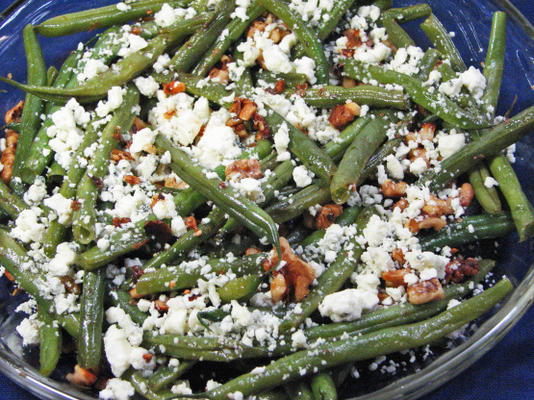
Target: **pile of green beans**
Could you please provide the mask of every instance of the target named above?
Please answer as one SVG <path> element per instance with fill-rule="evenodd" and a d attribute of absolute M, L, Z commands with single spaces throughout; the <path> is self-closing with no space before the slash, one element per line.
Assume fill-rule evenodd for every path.
<path fill-rule="evenodd" d="M 46 377 L 56 372 L 67 344 L 74 343 L 78 371 L 108 380 L 106 333 L 112 306 L 121 316 L 118 327 L 127 332 L 130 347 L 140 346 L 153 371 L 141 371 L 133 360 L 120 378 L 145 399 L 202 398 L 213 400 L 252 396 L 259 399 L 334 400 L 355 362 L 436 343 L 490 310 L 514 288 L 507 278 L 498 279 L 474 296 L 472 288 L 484 282 L 497 261 L 476 258 L 477 267 L 458 278 L 448 268 L 470 256 L 467 244 L 498 239 L 516 230 L 522 242 L 534 236 L 534 209 L 503 151 L 534 129 L 534 105 L 499 123 L 496 112 L 505 67 L 506 13 L 495 12 L 483 72 L 487 85 L 478 101 L 464 89 L 456 96 L 446 96 L 427 82 L 436 70 L 447 83 L 468 69 L 448 32 L 427 3 L 395 8 L 392 0 L 364 2 L 381 10 L 375 24 L 386 31 L 392 54 L 417 43 L 401 25 L 416 19 L 431 45 L 418 62 L 416 72 L 404 74 L 384 63 L 364 63 L 346 55 L 331 54 L 332 45 L 362 4 L 354 0 L 336 0 L 322 18 L 311 23 L 291 3 L 272 0 L 253 0 L 245 7 L 233 0 L 137 0 L 53 17 L 34 26 L 28 23 L 22 31 L 27 68 L 25 84 L 2 76 L 0 80 L 26 92 L 21 115 L 4 126 L 19 133 L 10 177 L 0 181 L 0 267 L 34 300 L 39 329 L 39 371 Z M 415 305 L 410 296 L 411 283 L 397 286 L 407 295 L 393 305 L 381 300 L 377 306 L 363 310 L 360 317 L 328 321 L 322 314 L 326 296 L 357 287 L 357 276 L 365 271 L 371 221 L 388 219 L 410 194 L 387 195 L 383 174 L 392 156 L 412 145 L 405 136 L 429 122 L 444 131 L 464 131 L 467 144 L 419 174 L 407 172 L 406 182 L 439 197 L 440 191 L 470 183 L 479 208 L 473 207 L 438 230 L 413 233 L 413 251 L 441 253 L 447 247 L 455 249 L 440 279 L 444 289 L 438 299 Z M 234 127 L 237 166 L 226 158 L 205 169 L 194 154 L 212 121 L 209 116 L 189 148 L 157 124 L 157 106 L 163 95 L 195 101 L 203 97 L 212 112 L 232 113 L 224 128 Z M 145 182 L 135 175 L 125 175 L 123 183 L 146 190 L 141 217 L 114 218 L 113 203 L 100 193 L 124 160 L 135 163 L 139 158 L 130 152 L 135 137 L 146 125 L 154 136 L 143 151 L 155 159 L 156 171 L 167 171 L 174 181 Z M 54 152 L 50 130 L 57 112 L 73 98 L 91 115 L 83 130 L 68 169 Z M 270 19 L 283 29 L 261 39 L 274 45 L 290 32 L 294 41 L 284 53 L 293 64 L 291 72 L 268 71 L 262 50 L 252 66 L 241 43 L 262 32 Z M 60 67 L 47 66 L 37 36 L 55 37 L 102 28 L 89 42 L 70 53 Z M 291 124 L 290 111 L 279 105 L 296 101 L 338 130 L 326 143 L 315 139 L 312 125 Z M 196 374 L 218 378 L 216 365 L 232 362 L 226 381 L 212 388 L 193 387 L 194 393 L 177 395 L 175 384 L 183 389 Z M 165 330 L 161 317 L 175 312 L 169 300 L 206 301 L 200 308 L 185 308 L 183 332 Z M 47 228 L 28 241 L 14 233 L 20 218 L 31 214 Z M 29 186 L 40 185 L 45 199 L 53 193 L 71 204 L 66 223 Z M 69 311 L 59 311 L 49 284 L 59 282 L 77 302 Z M 322 252 L 332 226 L 346 234 L 329 263 Z M 123 100 L 103 117 L 97 110 L 113 87 L 121 87 Z M 247 196 L 236 184 L 258 172 L 261 196 Z M 121 56 L 122 34 L 146 41 L 144 48 Z M 51 267 L 63 260 L 64 244 L 70 247 L 66 276 L 56 276 Z M 181 9 L 165 28 L 154 14 L 168 7 Z M 270 346 L 261 341 L 260 319 L 274 325 Z M 83 82 L 78 77 L 93 62 L 104 70 Z M 389 282 L 380 271 L 376 298 L 387 297 Z M 314 78 L 298 70 L 298 61 L 314 62 Z M 154 208 L 161 199 L 174 207 L 164 218 Z M 396 256 L 393 269 L 415 272 L 409 263 Z M 374 200 L 364 199 L 365 184 L 378 185 Z M 296 174 L 301 164 L 309 174 L 309 184 L 301 184 Z M 252 103 L 255 113 L 245 118 L 235 109 Z M 141 78 L 157 85 L 157 94 L 145 92 Z M 284 283 L 282 301 L 274 298 L 281 278 Z M 175 234 L 174 217 L 186 226 L 181 234 Z M 280 102 L 267 103 L 258 93 L 268 93 Z M 297 298 L 300 283 L 307 278 L 304 296 Z M 178 106 L 164 117 L 182 116 Z M 403 217 L 406 229 L 418 220 Z M 255 337 L 239 336 L 250 327 Z M 284 137 L 288 158 L 281 157 Z M 435 216 L 422 209 L 424 219 Z M 452 308 L 451 300 L 463 300 Z"/>

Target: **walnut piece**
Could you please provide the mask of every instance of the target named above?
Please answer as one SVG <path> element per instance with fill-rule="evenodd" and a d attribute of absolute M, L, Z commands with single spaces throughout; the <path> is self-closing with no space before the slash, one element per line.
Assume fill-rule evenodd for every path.
<path fill-rule="evenodd" d="M 421 281 L 407 287 L 408 302 L 416 305 L 421 304 L 425 304 L 434 301 L 442 299 L 444 296 L 444 292 L 441 283 L 435 278 L 425 281 Z"/>

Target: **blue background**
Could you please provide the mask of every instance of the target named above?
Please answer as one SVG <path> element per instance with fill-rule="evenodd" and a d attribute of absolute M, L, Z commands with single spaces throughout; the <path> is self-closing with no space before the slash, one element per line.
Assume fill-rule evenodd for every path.
<path fill-rule="evenodd" d="M 424 398 L 428 400 L 467 400 L 490 399 L 499 400 L 534 399 L 534 308 L 532 308 L 501 342 L 489 353 L 484 356 L 466 371 L 431 394 Z M 36 398 L 17 386 L 0 374 L 0 399 L 21 400 L 35 400 Z M 530 21 L 534 24 L 534 9 L 532 0 L 511 0 Z M 12 0 L 0 0 L 0 12 L 10 4 Z"/>

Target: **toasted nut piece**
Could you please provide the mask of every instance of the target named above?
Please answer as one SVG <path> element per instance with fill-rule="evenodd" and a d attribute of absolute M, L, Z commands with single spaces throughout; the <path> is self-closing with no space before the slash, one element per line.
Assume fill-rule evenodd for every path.
<path fill-rule="evenodd" d="M 290 297 L 292 290 L 295 301 L 300 301 L 308 295 L 309 291 L 309 287 L 313 282 L 315 278 L 315 270 L 309 264 L 298 258 L 292 250 L 288 242 L 284 237 L 280 237 L 280 244 L 282 251 L 282 260 L 286 262 L 282 269 L 274 272 L 274 277 L 271 283 L 271 298 L 276 302 L 284 298 Z M 276 253 L 272 258 L 264 263 L 264 268 L 270 269 L 278 263 L 278 256 Z"/>
<path fill-rule="evenodd" d="M 121 160 L 130 160 L 130 161 L 134 160 L 134 159 L 130 152 L 123 150 L 117 149 L 113 149 L 111 152 L 111 159 L 115 162 L 117 162 Z"/>
<path fill-rule="evenodd" d="M 409 203 L 406 198 L 402 198 L 394 204 L 393 209 L 398 208 L 399 208 L 401 212 L 405 210 L 409 205 Z"/>
<path fill-rule="evenodd" d="M 448 284 L 451 281 L 455 283 L 459 283 L 463 281 L 467 277 L 471 277 L 477 274 L 479 270 L 480 266 L 478 260 L 471 258 L 464 259 L 460 257 L 456 257 L 448 263 L 445 267 L 445 280 Z"/>
<path fill-rule="evenodd" d="M 121 217 L 123 218 L 114 217 L 112 221 L 112 225 L 116 227 L 120 227 L 123 224 L 131 222 L 131 219 L 127 217 Z"/>
<path fill-rule="evenodd" d="M 354 79 L 346 77 L 343 77 L 342 86 L 342 87 L 347 88 L 352 88 L 356 86 L 356 82 Z"/>
<path fill-rule="evenodd" d="M 267 123 L 263 117 L 259 113 L 255 113 L 253 117 L 253 126 L 257 133 L 255 138 L 257 142 L 258 141 L 263 139 L 267 139 L 271 136 L 269 127 Z"/>
<path fill-rule="evenodd" d="M 258 108 L 256 103 L 247 99 L 246 100 L 243 104 L 242 108 L 238 115 L 239 118 L 244 121 L 248 121 L 253 117 L 256 112 Z"/>
<path fill-rule="evenodd" d="M 404 196 L 406 193 L 407 183 L 402 181 L 395 183 L 392 179 L 387 179 L 382 183 L 381 188 L 382 192 L 385 197 L 394 198 L 398 198 Z"/>
<path fill-rule="evenodd" d="M 434 301 L 442 299 L 444 296 L 444 292 L 441 283 L 435 278 L 425 281 L 421 281 L 407 287 L 407 294 L 409 303 L 417 305 L 418 304 L 425 304 Z"/>
<path fill-rule="evenodd" d="M 186 88 L 186 87 L 185 83 L 178 81 L 172 81 L 167 83 L 163 84 L 163 90 L 166 95 L 172 95 L 180 93 L 185 92 Z"/>
<path fill-rule="evenodd" d="M 134 175 L 125 175 L 123 179 L 124 179 L 125 182 L 131 185 L 136 185 L 140 184 L 140 178 Z"/>
<path fill-rule="evenodd" d="M 163 313 L 168 312 L 169 308 L 165 301 L 164 302 L 158 299 L 154 301 L 154 306 L 156 310 Z"/>
<path fill-rule="evenodd" d="M 408 133 L 405 137 L 405 142 L 407 143 L 411 141 L 415 141 L 420 143 L 425 140 L 433 141 L 436 128 L 436 125 L 432 123 L 425 123 L 418 132 L 412 132 Z"/>
<path fill-rule="evenodd" d="M 5 123 L 8 124 L 19 121 L 21 117 L 24 104 L 24 100 L 20 100 L 16 105 L 6 112 L 5 117 Z"/>
<path fill-rule="evenodd" d="M 182 181 L 178 183 L 175 177 L 166 177 L 164 180 L 164 187 L 169 188 L 180 189 L 184 189 L 187 185 L 186 183 Z"/>
<path fill-rule="evenodd" d="M 460 188 L 460 196 L 459 194 L 460 201 L 460 205 L 463 207 L 468 207 L 471 203 L 474 197 L 474 191 L 472 186 L 470 183 L 466 182 Z"/>
<path fill-rule="evenodd" d="M 289 31 L 285 29 L 281 29 L 280 27 L 275 27 L 271 32 L 269 38 L 276 44 L 278 44 L 283 38 L 289 34 Z"/>
<path fill-rule="evenodd" d="M 139 118 L 135 116 L 134 120 L 130 133 L 134 134 L 143 129 L 147 127 L 147 124 Z"/>
<path fill-rule="evenodd" d="M 229 73 L 227 69 L 212 68 L 209 73 L 209 78 L 213 81 L 226 85 L 229 81 Z"/>
<path fill-rule="evenodd" d="M 341 215 L 343 211 L 343 207 L 341 205 L 333 204 L 325 204 L 321 209 L 316 219 L 316 229 L 326 229 L 334 223 L 337 218 Z"/>
<path fill-rule="evenodd" d="M 422 213 L 427 215 L 431 217 L 439 217 L 445 215 L 450 215 L 454 214 L 454 210 L 451 205 L 451 199 L 444 200 L 437 197 L 432 194 L 429 199 L 425 204 L 422 209 Z"/>
<path fill-rule="evenodd" d="M 342 128 L 355 119 L 355 117 L 359 115 L 360 111 L 360 106 L 353 102 L 350 102 L 345 104 L 335 106 L 331 112 L 329 119 L 331 125 L 338 129 Z"/>
<path fill-rule="evenodd" d="M 225 174 L 228 181 L 238 174 L 240 179 L 247 178 L 260 179 L 263 175 L 260 162 L 256 159 L 240 159 L 242 160 L 237 160 L 230 164 L 225 168 Z"/>
<path fill-rule="evenodd" d="M 347 39 L 346 48 L 349 49 L 353 49 L 361 46 L 362 45 L 362 41 L 360 35 L 360 30 L 356 29 L 348 29 L 344 31 L 344 35 Z"/>
<path fill-rule="evenodd" d="M 401 269 L 397 269 L 385 271 L 383 272 L 381 277 L 385 282 L 386 286 L 391 287 L 407 286 L 406 285 L 404 280 L 404 276 L 412 272 L 412 270 L 408 268 Z"/>
<path fill-rule="evenodd" d="M 74 278 L 70 276 L 62 276 L 59 278 L 65 289 L 67 293 L 72 293 L 78 295 L 79 295 L 81 291 L 80 286 L 76 283 Z"/>
<path fill-rule="evenodd" d="M 265 29 L 268 24 L 265 22 L 259 20 L 255 20 L 250 26 L 247 32 L 247 38 L 253 38 L 257 31 L 258 32 L 260 33 L 265 31 Z"/>
<path fill-rule="evenodd" d="M 87 369 L 82 368 L 78 365 L 75 365 L 73 373 L 67 374 L 66 378 L 70 383 L 81 386 L 88 387 L 92 386 L 97 380 L 97 376 Z"/>
<path fill-rule="evenodd" d="M 186 228 L 195 230 L 194 231 L 194 235 L 196 236 L 200 236 L 202 234 L 202 230 L 200 230 L 197 226 L 197 222 L 194 216 L 189 216 L 184 219 L 184 223 L 186 227 Z"/>
<path fill-rule="evenodd" d="M 261 250 L 254 246 L 249 248 L 245 251 L 245 256 L 255 255 L 256 254 L 260 254 L 261 252 Z"/>
<path fill-rule="evenodd" d="M 6 141 L 6 147 L 2 154 L 0 158 L 0 162 L 4 166 L 0 174 L 0 178 L 6 183 L 10 183 L 9 182 L 12 176 L 13 169 L 15 158 L 16 149 L 19 137 L 18 133 L 12 130 L 7 129 L 5 133 Z"/>
<path fill-rule="evenodd" d="M 391 258 L 401 266 L 405 264 L 405 258 L 404 254 L 402 250 L 398 248 L 397 248 L 392 251 Z"/>
<path fill-rule="evenodd" d="M 426 153 L 426 150 L 422 148 L 414 148 L 416 149 L 412 149 L 409 153 L 409 159 L 411 163 L 415 162 L 418 158 L 422 158 L 425 162 L 427 166 L 428 169 L 431 165 Z"/>
<path fill-rule="evenodd" d="M 411 232 L 415 234 L 419 232 L 420 230 L 433 228 L 435 231 L 439 231 L 441 229 L 446 226 L 446 221 L 439 217 L 425 217 L 423 220 L 419 221 L 412 219 L 408 221 L 408 228 Z"/>

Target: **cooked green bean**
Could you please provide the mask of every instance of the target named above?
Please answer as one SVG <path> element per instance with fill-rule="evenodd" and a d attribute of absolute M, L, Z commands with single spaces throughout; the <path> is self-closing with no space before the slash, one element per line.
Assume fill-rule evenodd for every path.
<path fill-rule="evenodd" d="M 485 186 L 486 179 L 491 176 L 487 167 L 481 163 L 477 168 L 469 172 L 469 181 L 473 188 L 477 201 L 487 213 L 494 215 L 502 213 L 502 208 L 498 192 L 494 187 L 489 188 Z"/>
<path fill-rule="evenodd" d="M 58 16 L 49 19 L 36 26 L 37 32 L 44 36 L 61 36 L 97 28 L 103 28 L 127 22 L 141 17 L 148 16 L 160 10 L 163 5 L 167 3 L 172 7 L 184 7 L 190 2 L 186 0 L 140 0 L 136 2 L 128 4 L 127 9 L 123 10 L 119 9 L 116 4 Z"/>
<path fill-rule="evenodd" d="M 432 12 L 430 5 L 422 3 L 411 6 L 399 8 L 391 8 L 384 12 L 383 13 L 384 16 L 394 18 L 402 23 L 414 20 L 419 18 L 428 17 Z"/>
<path fill-rule="evenodd" d="M 16 194 L 20 194 L 24 191 L 24 186 L 20 180 L 20 176 L 33 140 L 40 124 L 40 118 L 44 105 L 41 99 L 31 94 L 27 94 L 24 103 L 21 119 L 21 126 L 17 144 L 10 186 Z M 46 85 L 47 74 L 46 67 L 41 49 L 33 25 L 26 25 L 23 31 L 24 48 L 25 48 L 27 63 L 27 80 L 29 85 L 35 85 L 39 86 Z"/>
<path fill-rule="evenodd" d="M 220 35 L 230 20 L 230 15 L 234 7 L 234 0 L 230 0 L 219 3 L 221 4 L 215 12 L 215 17 L 206 28 L 198 31 L 177 51 L 171 60 L 171 68 L 176 71 L 188 72 L 197 62 L 205 52 Z"/>
<path fill-rule="evenodd" d="M 483 128 L 489 126 L 488 122 L 460 107 L 454 102 L 442 95 L 430 91 L 422 85 L 422 82 L 408 75 L 389 70 L 373 65 L 364 65 L 353 60 L 347 60 L 344 65 L 344 71 L 346 75 L 354 79 L 360 80 L 367 79 L 374 79 L 383 84 L 401 84 L 412 100 L 431 112 L 437 115 L 445 121 L 453 125 L 467 130 Z"/>
<path fill-rule="evenodd" d="M 59 324 L 49 313 L 46 305 L 38 307 L 44 309 L 39 311 L 38 317 L 41 324 L 39 328 L 40 347 L 39 352 L 40 373 L 45 376 L 49 376 L 56 368 L 61 354 L 62 340 L 62 334 Z"/>
<path fill-rule="evenodd" d="M 313 376 L 310 380 L 310 385 L 314 396 L 314 400 L 337 400 L 338 397 L 335 383 L 330 374 L 326 373 L 321 373 Z"/>
<path fill-rule="evenodd" d="M 400 25 L 393 17 L 385 16 L 381 18 L 382 25 L 386 28 L 386 30 L 388 37 L 395 47 L 400 48 L 406 48 L 410 46 L 415 46 L 415 42 L 410 36 Z"/>
<path fill-rule="evenodd" d="M 96 272 L 85 271 L 83 285 L 83 290 L 81 300 L 81 330 L 78 345 L 78 364 L 83 368 L 89 369 L 98 367 L 100 363 L 102 344 L 102 334 L 104 310 L 105 274 L 104 269 Z"/>
<path fill-rule="evenodd" d="M 171 367 L 163 366 L 159 368 L 147 379 L 147 383 L 150 389 L 156 392 L 164 388 L 172 383 L 186 373 L 197 364 L 195 361 L 181 361 L 177 367 Z"/>
<path fill-rule="evenodd" d="M 11 189 L 0 179 L 0 209 L 12 218 L 14 219 L 24 210 L 28 208 L 28 206 L 21 198 L 16 195 L 12 193 Z"/>
<path fill-rule="evenodd" d="M 505 122 L 494 127 L 462 148 L 454 154 L 440 162 L 440 172 L 430 170 L 421 175 L 419 182 L 422 184 L 429 183 L 431 190 L 438 190 L 444 187 L 455 178 L 471 169 L 477 161 L 496 154 L 503 149 L 519 140 L 531 130 L 534 125 L 534 107 L 530 107 Z"/>
<path fill-rule="evenodd" d="M 327 84 L 329 80 L 329 66 L 321 43 L 317 35 L 308 27 L 306 23 L 292 12 L 287 4 L 271 0 L 258 0 L 259 4 L 263 6 L 288 25 L 297 38 L 303 45 L 305 54 L 315 61 L 315 73 L 318 84 Z"/>
<path fill-rule="evenodd" d="M 407 104 L 406 99 L 402 92 L 398 90 L 392 90 L 369 85 L 361 85 L 351 88 L 347 88 L 336 86 L 324 86 L 320 88 L 311 88 L 307 89 L 303 97 L 307 104 L 316 107 L 329 108 L 339 104 L 344 104 L 348 101 L 351 101 L 373 107 L 390 107 L 402 110 L 407 108 Z"/>
<path fill-rule="evenodd" d="M 448 32 L 435 15 L 431 14 L 421 25 L 423 31 L 435 47 L 441 54 L 444 59 L 450 60 L 452 66 L 455 71 L 461 72 L 465 70 L 466 66 L 462 58 L 452 40 Z"/>
<path fill-rule="evenodd" d="M 114 112 L 113 116 L 102 132 L 99 141 L 97 149 L 92 157 L 84 175 L 81 179 L 77 187 L 76 198 L 80 204 L 80 208 L 73 213 L 73 234 L 77 241 L 82 244 L 88 244 L 94 239 L 95 235 L 96 209 L 96 204 L 99 192 L 98 187 L 98 181 L 105 177 L 108 171 L 108 164 L 112 150 L 118 146 L 117 132 L 124 134 L 128 133 L 133 123 L 135 117 L 131 112 L 132 107 L 138 104 L 139 100 L 139 92 L 133 86 L 129 86 L 124 95 L 125 99 L 118 109 Z"/>
<path fill-rule="evenodd" d="M 419 73 L 417 74 L 417 78 L 424 82 L 428 80 L 429 75 L 431 71 L 435 68 L 440 56 L 439 52 L 435 49 L 431 48 L 425 52 L 425 54 L 419 63 Z"/>
<path fill-rule="evenodd" d="M 314 400 L 313 394 L 311 389 L 309 385 L 306 381 L 302 380 L 294 383 L 283 385 L 286 392 L 290 399 Z"/>
<path fill-rule="evenodd" d="M 345 203 L 350 196 L 351 192 L 356 189 L 356 185 L 360 179 L 360 175 L 368 161 L 386 138 L 387 132 L 391 124 L 395 122 L 393 114 L 386 112 L 380 112 L 378 117 L 369 122 L 359 133 L 346 151 L 339 165 L 338 169 L 331 182 L 330 189 L 332 198 L 336 203 L 341 204 Z"/>
<path fill-rule="evenodd" d="M 503 299 L 513 287 L 509 279 L 503 279 L 493 287 L 453 308 L 425 321 L 393 328 L 388 328 L 354 338 L 345 339 L 323 345 L 313 349 L 301 351 L 277 360 L 266 366 L 263 374 L 245 374 L 207 392 L 200 393 L 194 398 L 207 398 L 213 400 L 221 400 L 226 398 L 229 393 L 240 391 L 245 396 L 280 385 L 301 378 L 301 367 L 310 372 L 317 372 L 346 363 L 370 358 L 428 344 L 458 329 L 467 323 L 482 315 Z"/>

